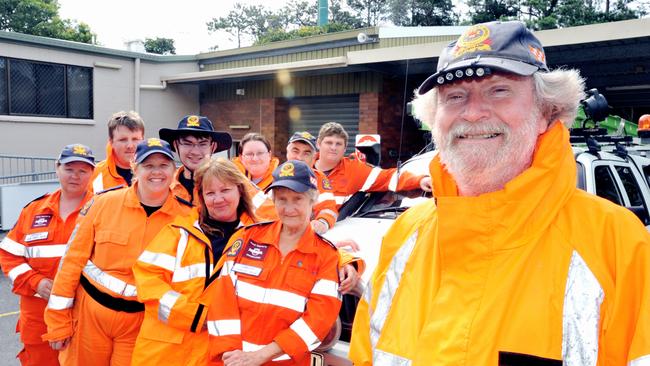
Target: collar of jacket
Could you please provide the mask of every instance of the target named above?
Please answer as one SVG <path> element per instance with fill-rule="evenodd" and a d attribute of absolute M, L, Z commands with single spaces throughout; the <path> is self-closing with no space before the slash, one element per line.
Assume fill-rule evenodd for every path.
<path fill-rule="evenodd" d="M 316 244 L 315 242 L 320 239 L 312 229 L 310 224 L 307 224 L 307 226 L 299 241 L 294 249 L 303 253 L 317 253 Z M 272 245 L 279 249 L 279 240 L 282 227 L 282 222 L 278 220 L 267 226 L 261 226 L 262 230 L 265 230 L 265 234 L 263 234 L 264 239 L 263 243 Z M 261 227 L 259 226 L 251 226 L 254 227 Z"/>
<path fill-rule="evenodd" d="M 175 216 L 179 213 L 178 207 L 180 204 L 175 198 L 173 192 L 168 188 L 168 195 L 165 201 L 162 206 L 158 211 L 165 213 L 169 215 Z M 139 185 L 137 181 L 131 186 L 127 188 L 125 194 L 125 206 L 135 208 L 142 208 L 141 203 L 137 195 L 137 190 Z"/>
<path fill-rule="evenodd" d="M 536 237 L 551 224 L 561 209 L 576 190 L 576 166 L 569 140 L 569 133 L 560 121 L 556 121 L 544 134 L 540 135 L 531 166 L 511 181 L 501 190 L 474 197 L 458 196 L 456 183 L 440 162 L 439 156 L 434 157 L 430 165 L 430 171 L 433 182 L 437 209 L 438 227 L 445 229 L 438 231 L 439 237 L 457 241 L 468 240 L 477 242 L 484 238 L 490 238 L 484 244 L 491 246 L 498 243 L 500 249 L 516 247 L 524 244 Z"/>

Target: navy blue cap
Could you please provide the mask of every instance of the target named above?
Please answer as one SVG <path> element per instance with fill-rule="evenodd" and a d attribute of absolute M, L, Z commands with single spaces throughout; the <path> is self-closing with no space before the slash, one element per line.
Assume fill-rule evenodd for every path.
<path fill-rule="evenodd" d="M 523 23 L 518 21 L 512 21 L 504 22 L 496 21 L 471 26 L 460 36 L 458 40 L 451 43 L 442 51 L 438 61 L 436 73 L 427 78 L 418 89 L 417 93 L 421 95 L 438 86 L 466 78 L 488 76 L 493 71 L 502 71 L 524 76 L 528 76 L 539 70 L 548 71 L 544 51 L 541 43 Z"/>
<path fill-rule="evenodd" d="M 265 191 L 266 192 L 275 187 L 285 187 L 300 193 L 305 192 L 310 189 L 317 189 L 317 183 L 315 175 L 308 165 L 301 161 L 295 160 L 289 160 L 276 168 L 272 174 L 274 179 L 272 184 L 267 187 Z"/>
<path fill-rule="evenodd" d="M 289 143 L 292 143 L 298 141 L 304 142 L 309 145 L 314 151 L 318 151 L 317 147 L 316 146 L 316 137 L 315 137 L 310 133 L 306 131 L 302 131 L 304 132 L 295 132 L 289 140 Z"/>
<path fill-rule="evenodd" d="M 135 162 L 139 164 L 145 160 L 149 156 L 156 153 L 161 153 L 173 161 L 173 156 L 169 142 L 156 138 L 147 138 L 139 143 L 136 148 L 135 158 Z"/>
<path fill-rule="evenodd" d="M 65 164 L 77 161 L 87 163 L 95 167 L 95 158 L 92 151 L 88 146 L 81 144 L 71 144 L 65 146 L 61 152 L 57 161 L 61 164 Z"/>
<path fill-rule="evenodd" d="M 229 149 L 232 144 L 232 139 L 231 135 L 225 132 L 218 132 L 214 130 L 212 122 L 207 117 L 192 115 L 188 115 L 179 121 L 177 129 L 163 128 L 159 130 L 159 137 L 171 144 L 172 148 L 174 152 L 173 141 L 179 138 L 180 135 L 187 134 L 201 135 L 210 136 L 213 141 L 217 143 L 217 148 L 215 152 L 223 151 Z"/>

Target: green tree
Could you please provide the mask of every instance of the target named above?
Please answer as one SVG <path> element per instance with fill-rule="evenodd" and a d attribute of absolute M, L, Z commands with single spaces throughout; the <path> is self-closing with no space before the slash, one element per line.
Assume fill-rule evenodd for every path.
<path fill-rule="evenodd" d="M 519 12 L 519 5 L 517 0 L 468 0 L 466 5 L 470 8 L 469 12 L 470 18 L 469 20 L 471 24 L 486 22 L 497 20 L 506 20 L 517 19 Z"/>
<path fill-rule="evenodd" d="M 61 19 L 58 14 L 59 5 L 57 0 L 2 0 L 0 3 L 0 29 L 2 30 L 34 35 L 68 40 L 86 43 L 95 43 L 95 36 L 88 25 L 84 23 L 79 23 L 73 20 L 65 19 Z"/>
<path fill-rule="evenodd" d="M 548 29 L 583 25 L 638 18 L 645 15 L 646 11 L 643 5 L 643 1 L 618 0 L 612 5 L 610 0 L 601 1 L 599 0 L 525 0 L 522 5 L 520 14 L 530 27 L 537 29 Z"/>
<path fill-rule="evenodd" d="M 389 18 L 394 24 L 402 26 L 439 26 L 456 24 L 458 17 L 453 11 L 453 5 L 451 0 L 391 0 L 388 7 L 390 14 Z"/>
<path fill-rule="evenodd" d="M 241 3 L 236 3 L 233 9 L 225 17 L 213 18 L 207 25 L 210 32 L 224 30 L 237 39 L 238 48 L 241 47 L 242 38 L 246 35 L 250 36 L 256 39 L 262 34 L 266 33 L 270 29 L 266 19 L 273 14 L 265 9 L 262 5 L 245 5 Z"/>
<path fill-rule="evenodd" d="M 144 44 L 146 52 L 159 54 L 163 55 L 170 54 L 175 55 L 176 51 L 174 43 L 174 40 L 170 38 L 165 38 L 157 37 L 155 38 L 146 38 Z"/>
<path fill-rule="evenodd" d="M 375 26 L 382 20 L 389 18 L 389 10 L 390 0 L 347 0 L 348 5 L 356 14 L 356 16 L 362 20 L 362 26 Z"/>

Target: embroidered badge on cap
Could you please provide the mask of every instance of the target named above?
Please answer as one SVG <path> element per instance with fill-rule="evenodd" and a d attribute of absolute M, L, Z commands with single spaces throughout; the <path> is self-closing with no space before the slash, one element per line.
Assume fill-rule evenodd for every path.
<path fill-rule="evenodd" d="M 35 215 L 31 226 L 33 228 L 38 228 L 45 227 L 49 226 L 50 223 L 53 216 L 54 215 L 48 214 L 41 214 L 39 215 Z"/>
<path fill-rule="evenodd" d="M 161 147 L 163 146 L 161 140 L 157 138 L 149 138 L 147 141 L 147 146 L 151 147 L 156 146 Z"/>
<path fill-rule="evenodd" d="M 243 242 L 243 240 L 241 239 L 237 239 L 232 245 L 226 255 L 230 257 L 236 257 L 239 252 L 242 246 Z"/>
<path fill-rule="evenodd" d="M 263 244 L 257 243 L 251 240 L 247 245 L 246 250 L 244 256 L 250 259 L 257 260 L 263 260 L 265 257 L 268 250 L 269 244 Z"/>
<path fill-rule="evenodd" d="M 295 168 L 293 164 L 291 163 L 285 163 L 282 167 L 279 176 L 282 177 L 292 177 L 296 174 L 294 172 Z"/>
<path fill-rule="evenodd" d="M 79 155 L 84 155 L 84 156 L 88 154 L 88 152 L 85 146 L 81 145 L 74 145 L 73 149 L 73 153 Z"/>
<path fill-rule="evenodd" d="M 192 115 L 193 116 L 189 116 L 187 120 L 187 126 L 190 127 L 199 127 L 200 125 L 198 116 Z"/>
<path fill-rule="evenodd" d="M 453 51 L 454 56 L 458 57 L 466 53 L 480 51 L 490 51 L 492 42 L 489 38 L 490 34 L 489 28 L 482 24 L 471 27 L 467 32 L 465 32 L 458 41 Z"/>

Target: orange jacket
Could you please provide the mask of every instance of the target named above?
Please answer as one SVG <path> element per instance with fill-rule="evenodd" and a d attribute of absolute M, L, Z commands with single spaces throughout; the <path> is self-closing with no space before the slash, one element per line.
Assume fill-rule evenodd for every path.
<path fill-rule="evenodd" d="M 261 181 L 255 184 L 262 191 L 268 187 L 273 181 L 272 172 L 278 167 L 279 163 L 279 159 L 276 157 L 272 157 L 269 166 L 267 170 L 264 174 L 264 176 Z M 252 178 L 241 161 L 240 157 L 236 157 L 232 159 L 232 160 L 236 167 L 252 182 Z"/>
<path fill-rule="evenodd" d="M 52 193 L 41 196 L 30 203 L 22 210 L 17 222 L 13 228 L 0 243 L 0 266 L 12 283 L 12 292 L 22 296 L 20 303 L 21 313 L 21 328 L 31 329 L 40 328 L 41 332 L 27 332 L 21 331 L 21 340 L 27 344 L 42 343 L 41 336 L 45 331 L 45 326 L 34 325 L 34 319 L 39 319 L 43 322 L 43 311 L 47 303 L 35 293 L 39 282 L 45 278 L 54 279 L 61 257 L 64 253 L 67 241 L 74 228 L 79 211 L 92 196 L 87 193 L 80 206 L 63 221 L 59 213 L 59 205 L 61 194 L 60 188 Z"/>
<path fill-rule="evenodd" d="M 424 176 L 418 175 L 402 170 L 401 169 L 398 180 L 396 168 L 384 169 L 370 165 L 357 159 L 348 157 L 343 157 L 339 163 L 334 167 L 327 176 L 331 185 L 335 201 L 339 207 L 353 194 L 360 191 L 366 192 L 385 191 L 399 191 L 416 189 L 420 187 L 419 182 Z"/>
<path fill-rule="evenodd" d="M 430 165 L 435 199 L 413 207 L 401 215 L 384 237 L 378 264 L 354 319 L 350 356 L 355 365 L 389 364 L 432 365 L 515 365 L 548 364 L 613 366 L 645 364 L 650 358 L 650 236 L 641 222 L 629 210 L 576 188 L 576 167 L 567 129 L 557 122 L 539 138 L 531 167 L 505 185 L 504 189 L 474 197 L 458 196 L 455 182 L 436 157 Z"/>
<path fill-rule="evenodd" d="M 223 353 L 230 350 L 254 351 L 265 345 L 275 341 L 286 354 L 275 359 L 285 361 L 269 363 L 275 365 L 309 365 L 310 351 L 316 347 L 334 324 L 341 304 L 338 292 L 338 255 L 332 244 L 319 237 L 308 226 L 297 246 L 283 258 L 278 246 L 278 241 L 282 224 L 277 221 L 250 226 L 233 235 L 220 262 L 223 266 L 219 278 L 211 284 L 204 294 L 203 299 L 210 301 L 207 326 L 210 336 L 210 361 L 219 365 Z"/>
<path fill-rule="evenodd" d="M 91 190 L 95 193 L 101 192 L 107 189 L 113 188 L 120 185 L 125 187 L 129 186 L 126 181 L 117 171 L 112 145 L 108 142 L 106 146 L 106 159 L 96 164 L 91 180 L 90 179 Z"/>
<path fill-rule="evenodd" d="M 137 181 L 132 187 L 111 191 L 95 197 L 80 213 L 80 220 L 70 240 L 68 249 L 55 280 L 45 316 L 49 331 L 42 339 L 52 341 L 62 340 L 73 335 L 72 320 L 72 309 L 75 295 L 81 276 L 85 277 L 90 283 L 102 292 L 116 298 L 134 301 L 137 294 L 132 269 L 134 263 L 151 239 L 167 224 L 173 221 L 176 216 L 189 213 L 190 207 L 180 202 L 171 192 L 161 208 L 148 217 L 138 199 L 136 192 L 138 186 Z"/>
<path fill-rule="evenodd" d="M 203 365 L 207 362 L 208 344 L 208 335 L 203 327 L 208 310 L 197 300 L 208 283 L 206 277 L 212 273 L 218 259 L 213 259 L 210 241 L 200 228 L 198 222 L 199 215 L 197 210 L 192 210 L 191 215 L 178 217 L 171 223 L 164 227 L 141 254 L 133 268 L 138 295 L 138 300 L 145 303 L 145 316 L 133 356 L 133 365 L 179 364 Z M 241 220 L 250 221 L 247 216 Z M 152 349 L 157 351 L 152 355 Z"/>
<path fill-rule="evenodd" d="M 191 202 L 194 206 L 198 206 L 199 202 L 198 195 L 198 187 L 194 186 L 194 190 L 192 198 L 186 188 L 179 182 L 179 177 L 183 172 L 185 168 L 184 166 L 180 166 L 175 173 L 174 178 L 171 185 L 171 189 L 174 195 L 188 202 Z"/>

